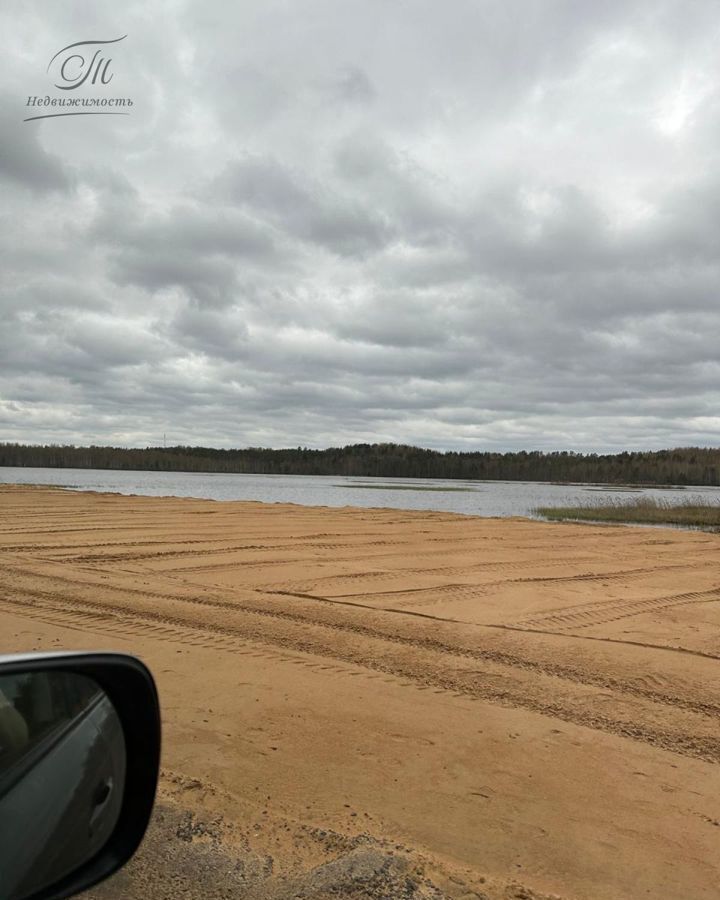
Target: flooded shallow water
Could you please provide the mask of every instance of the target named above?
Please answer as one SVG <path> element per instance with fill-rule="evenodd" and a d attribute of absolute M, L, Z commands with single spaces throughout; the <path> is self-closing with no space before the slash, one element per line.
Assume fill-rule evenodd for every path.
<path fill-rule="evenodd" d="M 540 482 L 476 481 L 328 476 L 262 475 L 74 469 L 16 467 L 0 467 L 0 483 L 15 483 L 57 485 L 77 490 L 160 496 L 191 497 L 218 500 L 247 500 L 336 507 L 346 506 L 445 511 L 477 516 L 532 516 L 534 507 L 595 502 L 605 494 L 618 499 L 645 496 L 661 497 L 677 503 L 697 495 L 720 502 L 720 488 L 620 488 L 615 485 L 556 484 Z"/>

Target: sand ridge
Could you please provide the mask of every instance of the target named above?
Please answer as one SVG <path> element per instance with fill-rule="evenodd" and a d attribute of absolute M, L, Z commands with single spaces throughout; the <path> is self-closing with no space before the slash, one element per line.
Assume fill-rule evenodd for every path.
<path fill-rule="evenodd" d="M 4 650 L 88 647 L 128 650 L 146 658 L 159 680 L 165 727 L 164 767 L 205 787 L 203 795 L 236 798 L 221 805 L 227 822 L 254 807 L 297 828 L 308 827 L 399 843 L 421 856 L 449 895 L 603 897 L 672 896 L 715 897 L 720 879 L 720 726 L 720 536 L 676 530 L 540 523 L 522 519 L 482 519 L 439 513 L 139 497 L 3 486 L 0 490 L 0 626 Z M 181 800 L 192 807 L 191 790 Z"/>

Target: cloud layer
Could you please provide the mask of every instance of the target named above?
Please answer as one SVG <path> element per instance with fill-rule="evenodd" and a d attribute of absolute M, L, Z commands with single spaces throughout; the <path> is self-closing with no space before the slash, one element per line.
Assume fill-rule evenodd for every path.
<path fill-rule="evenodd" d="M 127 6 L 9 2 L 0 17 L 10 47 L 2 60 L 0 206 L 0 440 L 138 445 L 169 443 L 319 447 L 361 441 L 398 441 L 444 449 L 569 449 L 605 451 L 718 443 L 720 381 L 717 336 L 720 331 L 720 13 L 711 2 L 487 3 L 386 0 L 185 4 L 166 0 L 161 17 L 139 3 Z M 54 52 L 73 41 L 128 34 L 112 51 L 113 81 L 83 95 L 132 97 L 131 116 L 67 117 L 24 123 L 28 95 L 57 95 L 45 67 Z"/>

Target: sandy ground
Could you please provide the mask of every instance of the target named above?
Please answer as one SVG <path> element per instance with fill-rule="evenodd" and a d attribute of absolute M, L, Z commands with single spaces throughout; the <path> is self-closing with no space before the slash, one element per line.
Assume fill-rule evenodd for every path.
<path fill-rule="evenodd" d="M 714 898 L 720 888 L 720 536 L 663 529 L 557 524 L 390 510 L 344 509 L 76 493 L 53 489 L 0 486 L 0 632 L 3 652 L 37 649 L 112 649 L 136 653 L 150 665 L 158 681 L 164 720 L 163 777 L 155 821 L 137 860 L 93 895 L 100 897 L 187 897 L 629 898 Z"/>

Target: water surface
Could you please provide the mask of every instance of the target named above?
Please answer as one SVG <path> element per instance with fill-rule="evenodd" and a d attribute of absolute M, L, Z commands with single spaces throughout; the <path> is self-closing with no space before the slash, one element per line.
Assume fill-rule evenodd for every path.
<path fill-rule="evenodd" d="M 651 496 L 678 502 L 700 495 L 720 501 L 720 488 L 620 488 L 616 485 L 555 484 L 539 482 L 469 481 L 438 479 L 419 479 L 322 476 L 229 474 L 16 467 L 0 467 L 0 483 L 23 483 L 56 485 L 78 490 L 161 496 L 190 497 L 218 500 L 252 500 L 265 502 L 337 507 L 347 506 L 423 510 L 439 510 L 478 516 L 531 516 L 533 507 L 596 502 L 607 490 L 613 498 Z"/>

